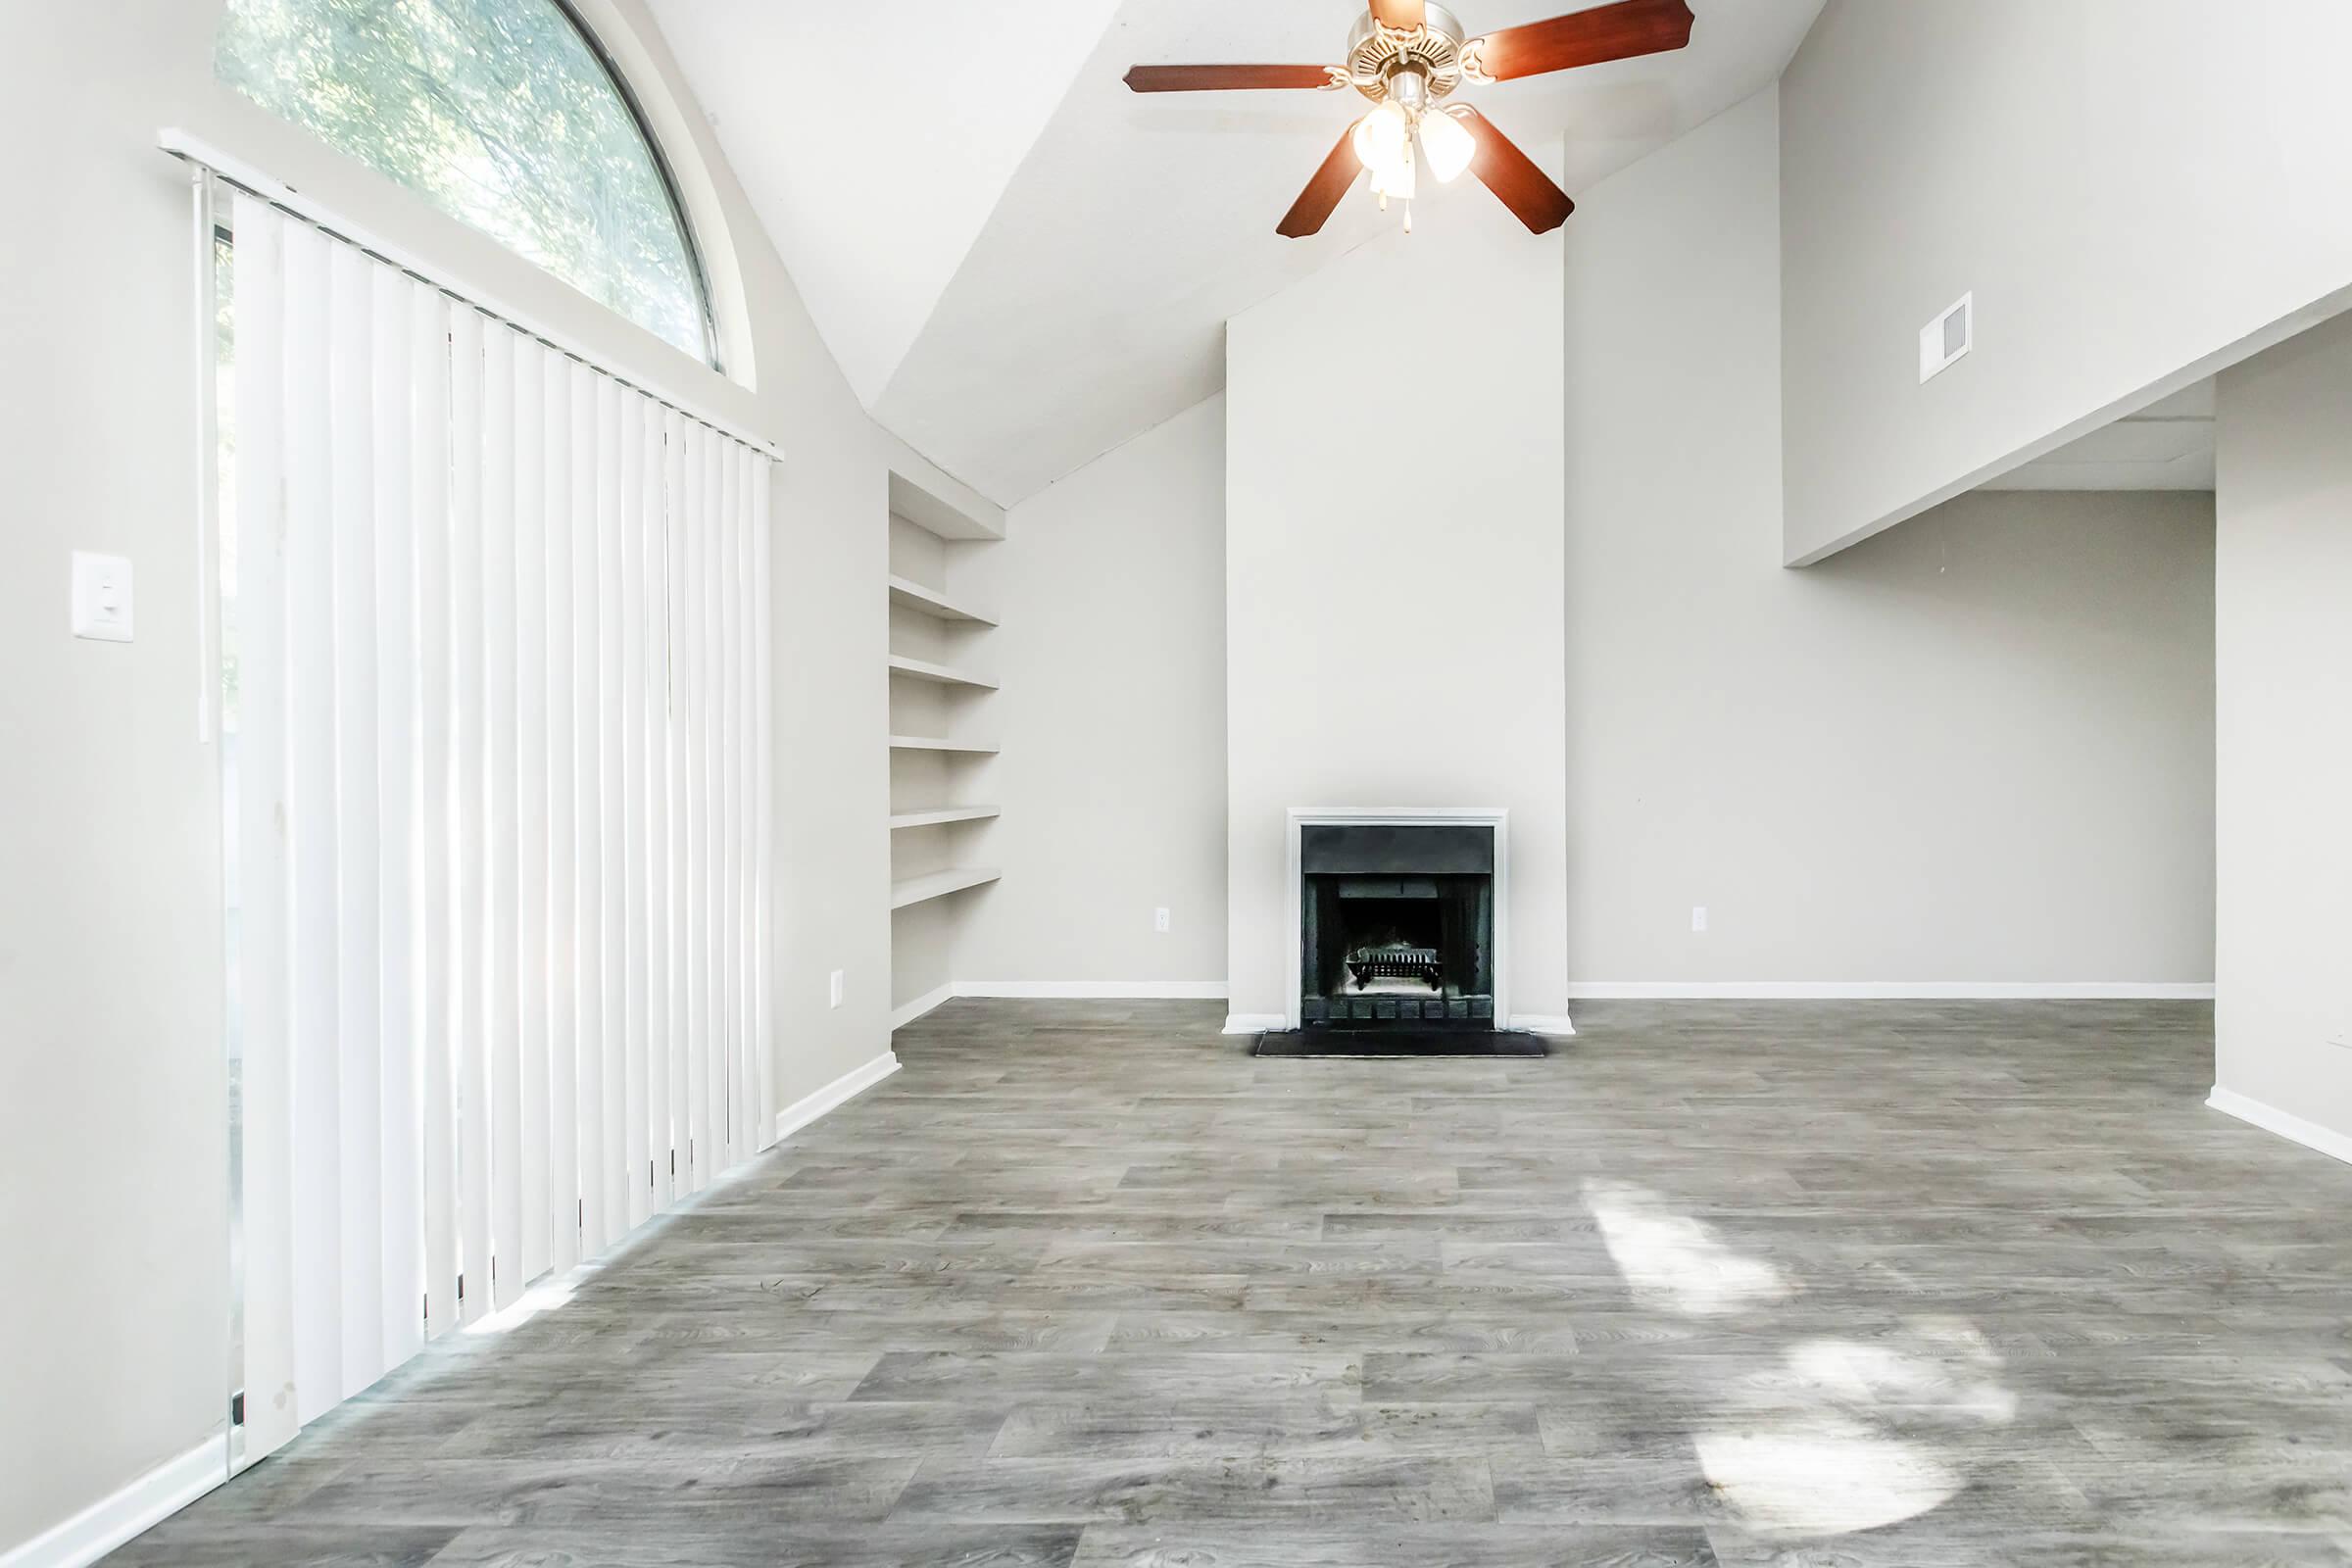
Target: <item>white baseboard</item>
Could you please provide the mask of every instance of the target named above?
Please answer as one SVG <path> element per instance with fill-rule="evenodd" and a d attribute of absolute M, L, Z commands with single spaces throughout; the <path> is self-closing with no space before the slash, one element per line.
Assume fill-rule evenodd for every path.
<path fill-rule="evenodd" d="M 21 1544 L 0 1551 L 0 1568 L 83 1568 L 214 1489 L 227 1479 L 226 1437 L 221 1433 L 153 1469 L 113 1494 Z"/>
<path fill-rule="evenodd" d="M 897 1071 L 901 1065 L 894 1053 L 886 1052 L 780 1110 L 775 1118 L 774 1137 L 781 1140 Z"/>
<path fill-rule="evenodd" d="M 1225 1035 L 1254 1034 L 1272 1030 L 1280 1030 L 1288 1027 L 1288 1019 L 1283 1013 L 1228 1013 L 1222 1029 Z"/>
<path fill-rule="evenodd" d="M 1574 1037 L 1576 1032 L 1569 1014 L 1546 1015 L 1543 1014 L 1514 1013 L 1508 1018 L 1508 1027 L 1514 1030 L 1555 1037 Z"/>
<path fill-rule="evenodd" d="M 1012 1000 L 1023 999 L 1097 1000 L 1225 1000 L 1228 988 L 1223 980 L 1178 981 L 1052 981 L 954 980 L 893 1010 L 888 1025 L 894 1031 L 952 1000 L 962 998 Z"/>
<path fill-rule="evenodd" d="M 956 980 L 950 988 L 957 998 L 1022 999 L 1186 1000 L 1226 1000 L 1229 991 L 1224 980 L 1171 981 L 1040 981 Z"/>
<path fill-rule="evenodd" d="M 1571 1000 L 2212 1000 L 2216 991 L 2212 982 L 2190 983 L 2121 981 L 2057 982 L 2004 981 L 1571 981 L 1567 991 Z"/>
<path fill-rule="evenodd" d="M 2344 1162 L 2352 1163 L 2352 1137 L 2326 1127 L 2216 1085 L 2205 1104 L 2212 1108 Z"/>
<path fill-rule="evenodd" d="M 939 986 L 933 991 L 893 1009 L 888 1020 L 889 1029 L 895 1031 L 955 998 L 956 992 L 953 984 Z"/>

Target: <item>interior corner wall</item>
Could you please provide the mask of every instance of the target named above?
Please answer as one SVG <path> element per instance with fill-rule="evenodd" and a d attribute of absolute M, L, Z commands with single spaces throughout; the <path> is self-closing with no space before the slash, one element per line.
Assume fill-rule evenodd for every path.
<path fill-rule="evenodd" d="M 833 363 L 639 0 L 579 0 L 581 10 L 631 74 L 714 238 L 729 238 L 742 292 L 720 312 L 752 339 L 756 390 L 718 376 L 394 184 L 219 86 L 210 64 L 220 0 L 115 0 L 104 6 L 11 5 L 0 73 L 0 130 L 40 156 L 24 167 L 24 198 L 46 216 L 0 247 L 0 461 L 13 505 L 0 555 L 0 1139 L 15 1174 L 0 1192 L 0 1249 L 10 1279 L 43 1284 L 0 1294 L 0 1554 L 221 1432 L 227 1395 L 228 1268 L 218 757 L 196 741 L 192 223 L 187 172 L 155 148 L 158 127 L 178 124 L 542 320 L 645 384 L 687 395 L 780 445 L 772 565 L 776 768 L 775 1110 L 887 1052 L 889 945 L 885 647 L 888 474 L 896 466 L 962 508 L 996 511 L 871 423 Z M 123 646 L 73 639 L 66 626 L 70 552 L 126 555 L 135 569 L 136 640 Z M 827 973 L 849 974 L 845 1006 L 825 1006 Z"/>
<path fill-rule="evenodd" d="M 2352 9 L 2335 0 L 1830 0 L 1782 80 L 1787 509 L 1783 558 L 1797 563 L 1839 547 L 2085 429 L 2340 309 L 2352 284 L 2352 205 L 2340 200 L 2352 114 L 2340 64 L 2352 51 Z M 1977 324 L 1971 354 L 1923 386 L 1916 352 L 1921 326 L 1972 291 Z"/>
<path fill-rule="evenodd" d="M 2213 977 L 2213 508 L 2207 495 L 1975 493 L 1819 565 L 1796 571 L 1780 565 L 1782 399 L 1775 91 L 1768 89 L 1585 194 L 1566 260 L 1567 949 L 1578 991 L 1648 983 L 2198 984 Z M 1708 931 L 1691 931 L 1693 906 L 1709 909 Z"/>
<path fill-rule="evenodd" d="M 1296 935 L 1285 931 L 1286 811 L 1293 807 L 1500 807 L 1509 809 L 1508 1004 L 1519 1014 L 1566 1011 L 1564 717 L 1561 613 L 1560 236 L 1530 237 L 1497 203 L 1449 199 L 1425 209 L 1415 234 L 1391 233 L 1332 262 L 1228 323 L 1226 577 L 1229 977 L 1235 1014 L 1282 1014 L 1295 988 Z"/>
<path fill-rule="evenodd" d="M 2223 375 L 2218 396 L 2217 659 L 2219 679 L 2217 1089 L 2256 1118 L 2352 1158 L 2352 317 L 2329 322 Z"/>
<path fill-rule="evenodd" d="M 1225 399 L 1218 395 L 1152 428 L 1009 510 L 1005 541 L 986 551 L 987 590 L 973 596 L 1003 620 L 986 638 L 1000 691 L 989 699 L 1002 754 L 990 765 L 1004 816 L 988 827 L 987 861 L 1002 866 L 1003 879 L 968 896 L 977 906 L 955 939 L 954 977 L 960 982 L 1104 983 L 1126 990 L 1207 990 L 1222 985 L 1226 964 Z M 1154 930 L 1154 909 L 1169 910 L 1169 930 Z"/>

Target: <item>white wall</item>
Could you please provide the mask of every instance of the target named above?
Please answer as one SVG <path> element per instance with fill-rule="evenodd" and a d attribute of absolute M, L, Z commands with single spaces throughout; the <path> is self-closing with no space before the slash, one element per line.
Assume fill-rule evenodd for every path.
<path fill-rule="evenodd" d="M 635 0 L 584 4 L 669 142 L 722 273 L 739 261 L 743 289 L 722 304 L 738 363 L 758 367 L 757 392 L 725 381 L 392 185 L 217 86 L 209 66 L 219 0 L 118 0 L 103 6 L 6 5 L 9 48 L 0 59 L 0 131 L 40 153 L 23 172 L 21 201 L 41 222 L 12 224 L 0 246 L 1 472 L 9 474 L 9 518 L 0 545 L 0 1136 L 12 1172 L 0 1200 L 0 1250 L 15 1288 L 0 1294 L 0 1550 L 93 1502 L 217 1431 L 225 1408 L 227 1287 L 217 759 L 196 743 L 189 206 L 185 173 L 153 147 L 159 125 L 185 126 L 579 340 L 649 384 L 689 395 L 779 441 L 791 456 L 778 477 L 774 564 L 778 773 L 776 1098 L 786 1104 L 885 1051 L 889 952 L 884 674 L 887 469 L 896 464 L 958 505 L 989 509 L 868 422 L 830 360 Z M 129 555 L 136 568 L 137 640 L 128 647 L 74 640 L 66 632 L 68 553 L 85 547 Z M 824 1007 L 826 971 L 850 970 L 849 1004 Z"/>
<path fill-rule="evenodd" d="M 2224 374 L 2218 400 L 2219 930 L 2217 991 L 2217 1089 L 2265 1108 L 2333 1135 L 2335 1152 L 2352 1158 L 2352 320 L 2339 318 Z"/>
<path fill-rule="evenodd" d="M 162 1 L 134 8 L 8 5 L 0 73 L 0 133 L 26 150 L 22 203 L 0 247 L 0 472 L 7 475 L 7 516 L 0 530 L 0 1248 L 9 1286 L 0 1295 L 0 1551 L 219 1430 L 226 1417 L 226 1162 L 218 776 L 212 752 L 196 745 L 191 259 L 187 183 L 151 146 L 159 100 L 188 97 L 210 20 Z M 134 643 L 116 645 L 71 639 L 66 615 L 70 551 L 121 553 L 134 562 Z"/>
<path fill-rule="evenodd" d="M 1229 811 L 1229 977 L 1235 1013 L 1281 1014 L 1295 986 L 1296 936 L 1285 930 L 1285 811 L 1292 807 L 1501 806 L 1510 811 L 1509 1004 L 1516 1013 L 1565 1011 L 1564 702 L 1561 628 L 1560 236 L 1532 237 L 1468 180 L 1442 203 L 1425 203 L 1417 233 L 1377 239 L 1232 320 L 1228 334 L 1226 615 Z"/>
<path fill-rule="evenodd" d="M 1811 569 L 1782 567 L 1775 91 L 1769 89 L 1586 194 L 1566 256 L 1568 952 L 1576 982 L 2201 982 L 2212 978 L 2212 507 L 2205 495 L 1977 493 Z M 1691 932 L 1692 906 L 1708 907 L 1709 931 Z"/>
<path fill-rule="evenodd" d="M 2352 115 L 2340 64 L 2352 51 L 2352 9 L 2335 0 L 1832 0 L 1783 78 L 1788 560 L 1804 561 L 1883 526 L 2290 331 L 2337 307 L 2352 278 L 2352 205 L 2341 200 Z M 1924 387 L 1917 381 L 1917 332 L 1935 314 L 1973 289 L 1979 321 L 1973 354 Z"/>
<path fill-rule="evenodd" d="M 1225 400 L 1219 395 L 1155 426 L 1010 510 L 1006 542 L 984 552 L 985 600 L 1004 623 L 986 637 L 1003 691 L 990 700 L 1004 752 L 990 767 L 1006 815 L 987 831 L 987 861 L 1004 867 L 1004 880 L 975 894 L 975 915 L 959 932 L 954 961 L 958 981 L 1221 983 L 1226 965 Z M 1170 931 L 1154 932 L 1153 909 L 1170 909 Z"/>

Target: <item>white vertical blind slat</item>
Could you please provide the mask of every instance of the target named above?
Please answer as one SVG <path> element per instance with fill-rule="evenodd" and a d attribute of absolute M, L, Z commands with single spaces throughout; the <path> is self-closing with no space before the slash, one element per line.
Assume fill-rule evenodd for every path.
<path fill-rule="evenodd" d="M 646 841 L 645 716 L 642 703 L 645 652 L 643 558 L 646 400 L 628 393 L 621 403 L 618 587 L 619 593 L 621 662 L 616 708 L 621 739 L 621 801 L 623 1004 L 623 1164 L 627 1225 L 633 1228 L 649 1216 L 651 1189 L 647 1054 L 648 1002 L 646 900 L 647 851 Z"/>
<path fill-rule="evenodd" d="M 666 979 L 671 1049 L 669 1057 L 670 1102 L 674 1171 L 670 1191 L 673 1201 L 693 1191 L 688 1150 L 691 1083 L 689 1063 L 696 1044 L 688 1023 L 683 908 L 686 853 L 684 753 L 685 698 L 679 648 L 685 622 L 678 611 L 677 597 L 683 572 L 683 477 L 685 473 L 685 420 L 672 412 L 665 432 L 665 509 L 661 608 L 664 663 L 662 697 L 667 754 L 664 786 L 667 868 L 663 921 L 668 961 Z"/>
<path fill-rule="evenodd" d="M 773 464 L 763 455 L 750 454 L 754 477 L 750 524 L 754 541 L 750 589 L 754 628 L 750 646 L 756 673 L 753 685 L 756 840 L 752 852 L 753 906 L 754 1043 L 759 1123 L 754 1146 L 763 1150 L 773 1144 L 776 1110 L 772 1081 L 772 905 L 773 818 L 772 639 L 769 621 Z"/>
<path fill-rule="evenodd" d="M 446 1333 L 458 1323 L 460 1259 L 457 1209 L 456 1039 L 454 828 L 454 752 L 449 422 L 452 415 L 450 307 L 438 292 L 418 284 L 412 298 L 410 322 L 416 424 L 412 468 L 416 518 L 418 714 L 418 853 L 421 1089 L 420 1140 L 425 1328 L 428 1337 Z"/>
<path fill-rule="evenodd" d="M 760 1127 L 762 1111 L 757 1021 L 758 913 L 755 899 L 755 863 L 758 842 L 756 671 L 753 603 L 757 585 L 753 519 L 755 473 L 750 452 L 736 446 L 730 453 L 738 474 L 735 659 L 737 670 L 739 829 L 737 877 L 739 915 L 738 966 L 744 1091 L 742 1156 L 748 1158 L 763 1145 Z"/>
<path fill-rule="evenodd" d="M 549 873 L 547 621 L 547 354 L 536 341 L 518 338 L 514 349 L 515 609 L 516 909 L 519 1054 L 518 1144 L 519 1228 L 517 1284 L 532 1280 L 551 1267 L 550 1220 Z"/>
<path fill-rule="evenodd" d="M 616 419 L 612 382 L 584 375 L 576 390 L 573 449 L 573 531 L 575 744 L 576 975 L 578 1059 L 576 1112 L 581 1252 L 587 1257 L 603 1252 L 609 1239 L 606 1172 L 605 1054 L 607 1047 L 605 929 L 603 650 L 606 624 L 601 613 L 602 453 L 609 450 L 609 434 Z"/>
<path fill-rule="evenodd" d="M 381 1271 L 378 1312 L 383 1338 L 379 1373 L 412 1355 L 421 1344 L 424 1280 L 422 1257 L 418 930 L 414 464 L 415 368 L 411 317 L 416 284 L 389 268 L 370 266 L 369 298 L 371 343 L 375 540 L 374 582 L 378 694 L 376 758 L 380 821 L 376 858 L 380 914 Z"/>
<path fill-rule="evenodd" d="M 576 742 L 577 711 L 574 572 L 577 514 L 572 455 L 589 395 L 586 368 L 551 353 L 545 361 L 546 449 L 544 453 L 547 655 L 547 796 L 549 861 L 549 1083 L 550 1120 L 548 1189 L 550 1266 L 559 1271 L 572 1268 L 580 1259 L 577 1019 Z"/>
<path fill-rule="evenodd" d="M 502 1309 L 519 1298 L 525 1276 L 521 1261 L 522 1221 L 519 989 L 516 694 L 515 415 L 514 332 L 499 323 L 486 323 L 484 337 L 482 560 L 484 564 L 484 759 L 488 899 L 485 1046 L 488 1054 L 491 1202 L 490 1304 Z"/>
<path fill-rule="evenodd" d="M 670 1034 L 668 1014 L 666 719 L 663 703 L 666 668 L 666 541 L 667 425 L 665 412 L 649 406 L 644 427 L 644 530 L 635 569 L 643 585 L 645 644 L 636 700 L 641 704 L 642 767 L 645 783 L 645 877 L 643 895 L 646 996 L 646 1111 L 651 1168 L 650 1208 L 666 1209 L 672 1198 L 670 1107 Z"/>
<path fill-rule="evenodd" d="M 288 778 L 286 516 L 282 484 L 284 445 L 284 220 L 266 204 L 240 194 L 232 204 L 237 245 L 232 286 L 236 335 L 235 397 L 239 464 L 252 476 L 236 493 L 237 712 L 234 757 L 240 901 L 239 963 L 246 1429 L 247 1462 L 267 1455 L 298 1433 L 294 1352 L 296 1302 L 293 1263 L 293 1111 L 289 960 L 291 867 L 286 834 Z"/>
<path fill-rule="evenodd" d="M 337 956 L 339 1275 L 342 1288 L 340 1386 L 331 1392 L 338 1401 L 373 1383 L 384 1365 L 382 1311 L 383 1275 L 380 920 L 377 647 L 371 261 L 339 245 L 328 250 L 328 484 L 332 514 Z"/>
<path fill-rule="evenodd" d="M 701 688 L 703 650 L 701 601 L 703 466 L 700 428 L 691 426 L 682 433 L 680 503 L 674 517 L 679 579 L 673 599 L 677 607 L 677 732 L 673 740 L 677 760 L 682 850 L 679 873 L 681 972 L 679 978 L 687 1019 L 686 1046 L 688 1094 L 683 1118 L 687 1127 L 687 1191 L 700 1192 L 710 1175 L 710 1016 L 707 980 L 706 860 L 708 813 L 703 796 L 706 775 L 700 741 L 705 717 Z"/>
<path fill-rule="evenodd" d="M 477 312 L 460 307 L 451 318 L 452 409 L 451 520 L 455 870 L 458 895 L 453 923 L 457 960 L 455 1042 L 461 1263 L 461 1322 L 472 1323 L 487 1310 L 491 1295 L 491 1147 L 489 1070 L 490 886 L 487 863 L 486 624 L 483 453 L 485 320 Z"/>
<path fill-rule="evenodd" d="M 705 886 L 710 949 L 708 977 L 712 1059 L 710 1121 L 714 1171 L 732 1165 L 733 1040 L 727 998 L 729 926 L 725 916 L 727 834 L 725 760 L 723 555 L 724 455 L 719 442 L 703 442 L 704 489 L 702 603 L 705 665 L 705 803 L 710 818 L 706 849 Z"/>
<path fill-rule="evenodd" d="M 289 942 L 294 1104 L 294 1256 L 297 1298 L 306 1304 L 295 1323 L 296 1387 L 301 1419 L 307 1422 L 338 1401 L 342 1371 L 339 973 L 335 699 L 335 543 L 331 486 L 329 251 L 325 238 L 299 224 L 285 232 L 285 435 L 283 482 L 287 514 L 289 772 L 286 815 L 292 870 Z"/>
<path fill-rule="evenodd" d="M 739 590 L 744 576 L 740 560 L 742 473 L 730 444 L 713 443 L 720 471 L 721 505 L 716 532 L 721 564 L 717 585 L 719 605 L 717 620 L 721 654 L 718 708 L 721 718 L 720 773 L 722 794 L 723 848 L 720 865 L 724 966 L 723 987 L 729 1065 L 728 1160 L 730 1166 L 748 1152 L 749 1101 L 742 1003 L 742 894 L 741 681 Z"/>
<path fill-rule="evenodd" d="M 614 385 L 609 398 L 600 395 L 597 533 L 599 559 L 601 790 L 603 993 L 602 1044 L 604 1135 L 599 1168 L 604 1192 L 608 1240 L 626 1233 L 629 1208 L 629 1147 L 627 1133 L 627 998 L 625 784 L 622 647 L 624 636 L 622 605 L 624 472 L 623 410 L 635 394 Z"/>

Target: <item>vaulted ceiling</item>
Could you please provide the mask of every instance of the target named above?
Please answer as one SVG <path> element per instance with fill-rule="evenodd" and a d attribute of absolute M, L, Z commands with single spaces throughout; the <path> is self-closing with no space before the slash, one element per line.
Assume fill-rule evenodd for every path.
<path fill-rule="evenodd" d="M 1358 190 L 1316 237 L 1283 240 L 1273 227 L 1363 101 L 1351 93 L 1300 91 L 1134 96 L 1119 78 L 1136 62 L 1337 62 L 1359 8 L 1344 0 L 1032 0 L 1017 7 L 955 6 L 932 0 L 867 0 L 847 8 L 758 0 L 653 0 L 659 20 L 742 182 L 852 385 L 877 420 L 996 502 L 1009 506 L 1222 387 L 1224 321 L 1396 223 Z M 1688 50 L 1467 91 L 1575 195 L 1775 79 L 1824 0 L 1691 0 L 1698 19 Z M 1468 177 L 1425 192 L 1415 222 L 1473 225 L 1537 243 Z M 1584 7 L 1576 0 L 1460 0 L 1464 24 L 1475 34 Z"/>

